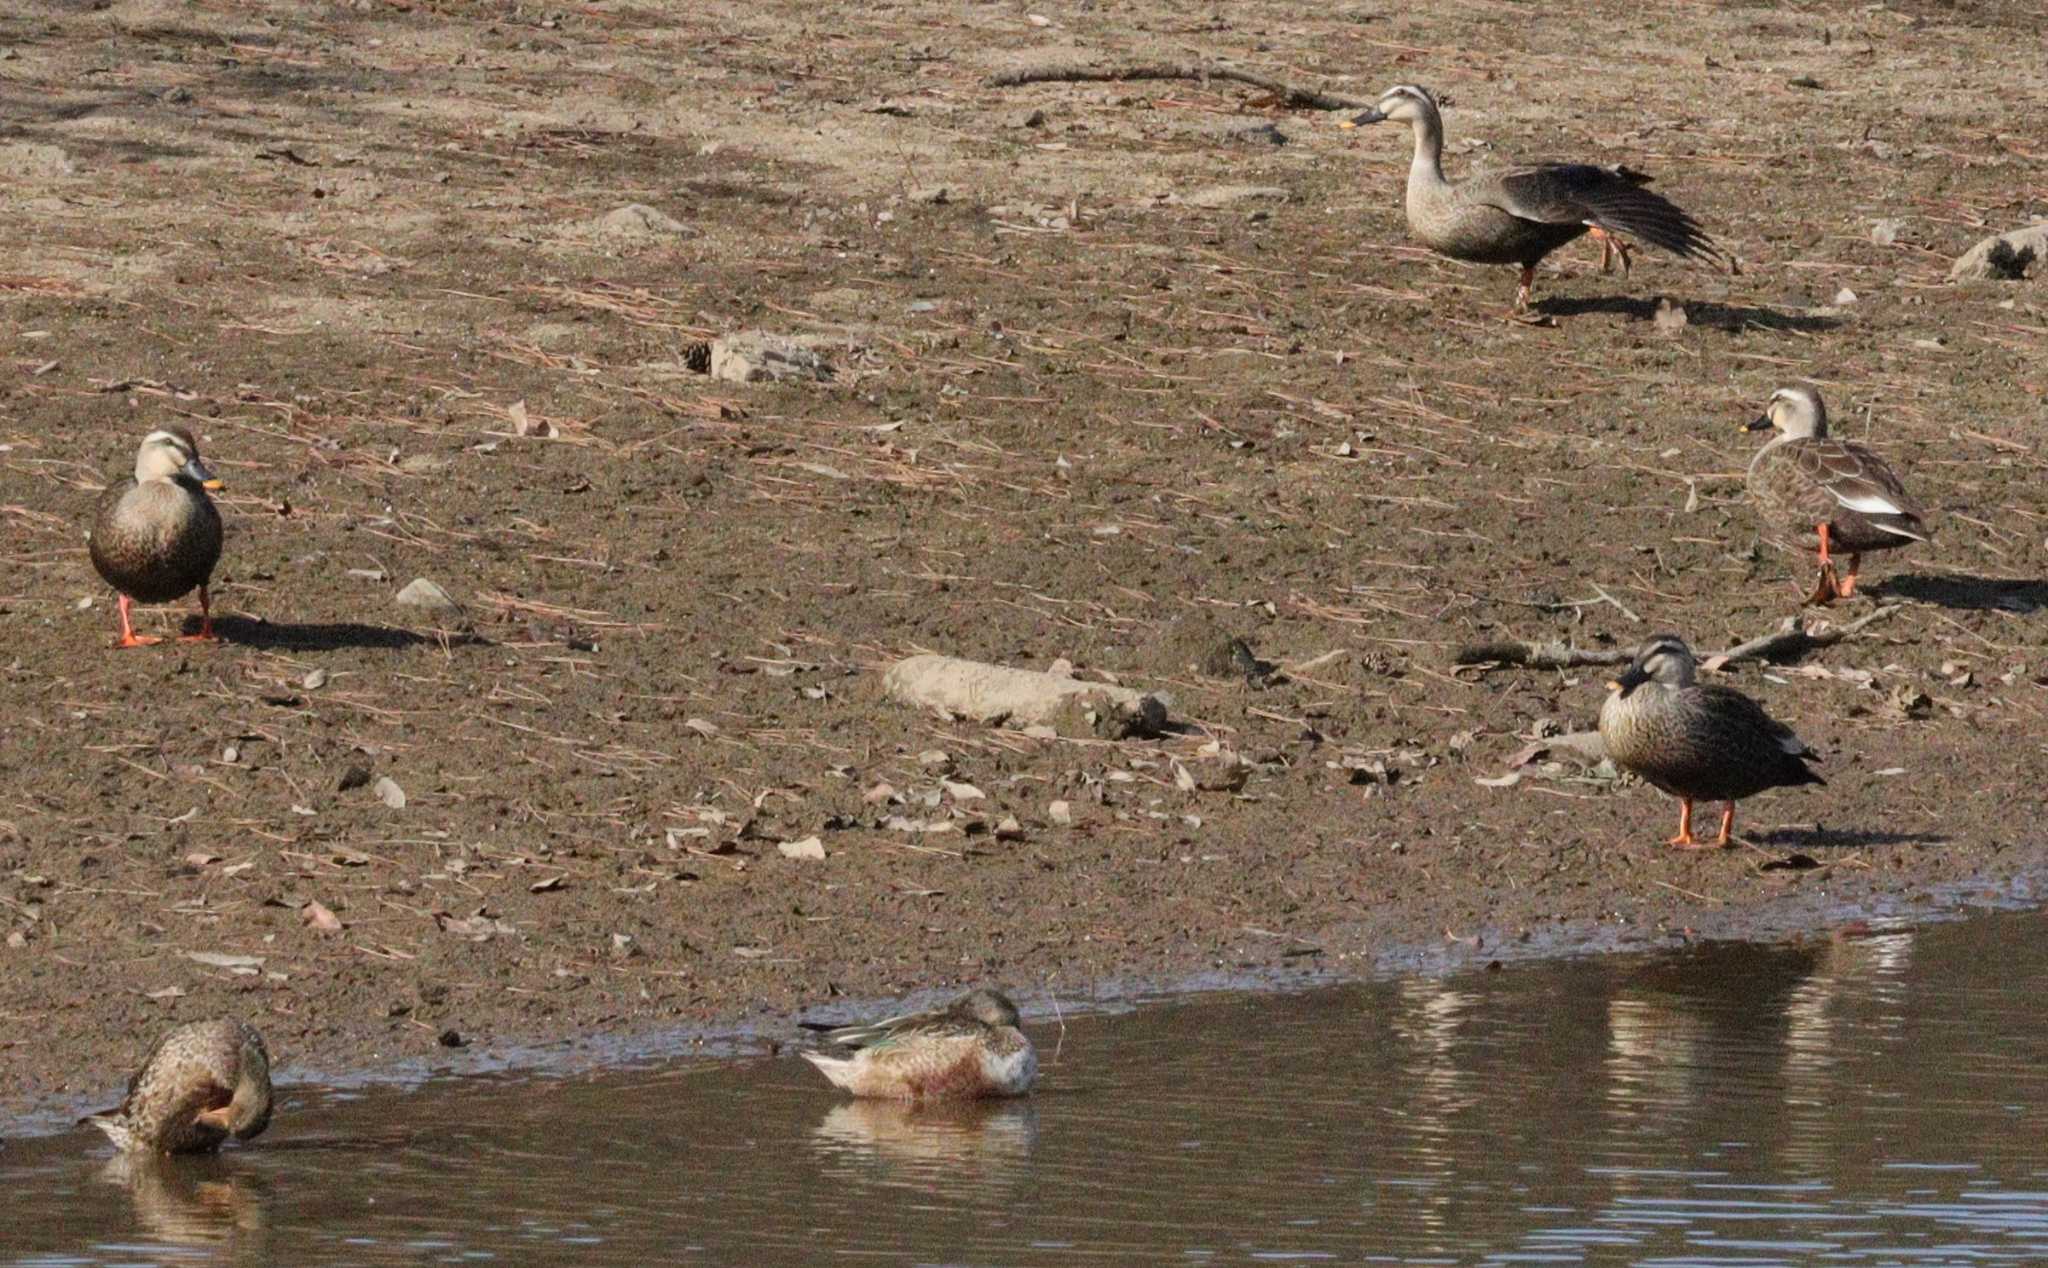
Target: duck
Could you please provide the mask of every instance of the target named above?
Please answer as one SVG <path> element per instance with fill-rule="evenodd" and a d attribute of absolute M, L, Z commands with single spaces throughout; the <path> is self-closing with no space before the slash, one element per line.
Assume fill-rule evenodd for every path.
<path fill-rule="evenodd" d="M 983 988 L 967 993 L 942 1008 L 887 1018 L 873 1023 L 841 1027 L 804 1026 L 821 1032 L 822 1041 L 844 1050 L 846 1055 L 808 1049 L 801 1054 L 833 1084 L 857 1096 L 920 1102 L 1024 1095 L 1038 1074 L 1035 1048 L 1019 1027 L 1019 1014 L 1013 1002 L 997 989 Z"/>
<path fill-rule="evenodd" d="M 1931 534 L 1928 512 L 1909 494 L 1899 476 L 1879 455 L 1863 445 L 1829 436 L 1826 406 L 1815 388 L 1799 385 L 1777 388 L 1760 416 L 1743 425 L 1744 432 L 1778 432 L 1751 459 L 1746 478 L 1748 494 L 1762 515 L 1766 537 L 1781 548 L 1818 551 L 1819 573 L 1806 603 L 1824 605 L 1854 594 L 1863 554 L 1929 542 Z M 1848 554 L 1846 574 L 1837 573 L 1835 555 Z"/>
<path fill-rule="evenodd" d="M 1686 848 L 1725 847 L 1731 843 L 1736 801 L 1773 788 L 1826 784 L 1811 764 L 1819 758 L 1788 726 L 1770 717 L 1756 701 L 1729 686 L 1697 683 L 1697 660 L 1680 635 L 1666 633 L 1651 638 L 1640 647 L 1626 670 L 1611 682 L 1597 721 L 1600 734 L 1613 763 L 1681 801 L 1679 832 L 1668 844 Z M 1726 801 L 1717 838 L 1706 844 L 1696 839 L 1691 828 L 1695 800 Z"/>
<path fill-rule="evenodd" d="M 157 644 L 161 638 L 136 635 L 132 625 L 132 605 L 170 603 L 197 588 L 201 615 L 200 629 L 179 641 L 214 641 L 208 585 L 222 550 L 223 522 L 209 494 L 223 486 L 201 460 L 197 441 L 187 428 L 171 423 L 148 432 L 137 451 L 133 477 L 110 486 L 100 498 L 88 545 L 91 560 L 100 577 L 116 590 L 120 629 L 115 648 L 132 648 Z"/>
<path fill-rule="evenodd" d="M 269 1052 L 259 1031 L 237 1019 L 210 1019 L 177 1027 L 158 1039 L 129 1083 L 126 1095 L 118 1108 L 83 1119 L 103 1131 L 123 1153 L 152 1154 L 211 1153 L 231 1137 L 242 1142 L 260 1135 L 269 1125 L 273 1107 Z"/>
<path fill-rule="evenodd" d="M 1623 235 L 1635 237 L 1682 258 L 1733 264 L 1688 212 L 1644 187 L 1652 178 L 1625 166 L 1575 163 L 1538 163 L 1473 174 L 1453 182 L 1442 169 L 1443 124 L 1437 100 L 1429 91 L 1408 83 L 1387 88 L 1373 107 L 1350 120 L 1347 126 L 1406 121 L 1413 131 L 1414 150 L 1406 186 L 1405 210 L 1412 237 L 1446 258 L 1475 263 L 1519 265 L 1515 313 L 1528 311 L 1537 263 L 1554 251 L 1590 232 L 1601 244 L 1603 273 L 1617 257 L 1626 276 L 1630 268 L 1630 248 Z"/>

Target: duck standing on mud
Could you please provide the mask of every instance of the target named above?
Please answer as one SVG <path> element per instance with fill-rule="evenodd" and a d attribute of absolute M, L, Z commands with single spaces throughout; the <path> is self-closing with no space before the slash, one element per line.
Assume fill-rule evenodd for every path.
<path fill-rule="evenodd" d="M 812 1051 L 801 1053 L 834 1084 L 858 1096 L 923 1101 L 1021 1095 L 1029 1090 L 1037 1073 L 1036 1049 L 1018 1027 L 1019 1016 L 1013 1003 L 1001 992 L 983 987 L 937 1010 L 888 1018 L 871 1024 L 828 1029 L 806 1024 L 807 1029 L 821 1030 L 824 1041 L 851 1051 L 847 1057 Z"/>
<path fill-rule="evenodd" d="M 1415 146 L 1406 186 L 1405 210 L 1412 237 L 1437 253 L 1460 261 L 1521 266 L 1514 311 L 1519 314 L 1528 308 L 1536 265 L 1549 254 L 1590 231 L 1601 242 L 1603 272 L 1618 254 L 1625 276 L 1631 264 L 1625 234 L 1681 257 L 1713 262 L 1727 258 L 1686 211 L 1643 187 L 1652 178 L 1624 166 L 1542 163 L 1473 174 L 1458 182 L 1447 179 L 1442 168 L 1443 125 L 1437 102 L 1428 91 L 1413 85 L 1395 85 L 1382 94 L 1375 107 L 1349 120 L 1348 127 L 1389 121 L 1410 123 Z"/>
<path fill-rule="evenodd" d="M 197 588 L 202 620 L 197 634 L 181 637 L 181 641 L 213 641 L 208 585 L 223 548 L 222 520 L 207 492 L 222 486 L 201 461 L 197 441 L 188 429 L 172 423 L 149 432 L 138 449 L 133 477 L 109 487 L 101 497 L 88 541 L 90 558 L 98 574 L 116 590 L 121 635 L 114 645 L 123 649 L 160 643 L 156 636 L 137 636 L 131 626 L 132 603 L 168 603 Z"/>
<path fill-rule="evenodd" d="M 259 1032 L 240 1020 L 216 1019 L 180 1026 L 159 1039 L 133 1077 L 120 1107 L 85 1119 L 101 1130 L 125 1153 L 204 1153 L 218 1149 L 230 1136 L 245 1141 L 264 1132 L 273 1111 L 269 1053 Z"/>
<path fill-rule="evenodd" d="M 1612 683 L 1599 715 L 1598 729 L 1612 761 L 1682 802 L 1679 831 L 1669 844 L 1689 848 L 1729 845 L 1736 801 L 1771 788 L 1826 783 L 1808 764 L 1817 758 L 1789 727 L 1769 717 L 1758 703 L 1730 687 L 1696 683 L 1697 662 L 1680 637 L 1663 633 L 1645 642 L 1627 669 Z M 1694 837 L 1691 824 L 1694 800 L 1721 800 L 1727 803 L 1715 841 L 1705 844 Z"/>
<path fill-rule="evenodd" d="M 1747 489 L 1764 518 L 1765 535 L 1775 544 L 1791 550 L 1818 549 L 1819 573 L 1807 603 L 1824 604 L 1853 595 L 1863 553 L 1893 549 L 1930 540 L 1926 511 L 1908 494 L 1900 478 L 1880 456 L 1862 445 L 1830 437 L 1824 403 L 1814 389 L 1798 386 L 1777 389 L 1762 415 L 1743 426 L 1749 432 L 1775 430 L 1780 433 L 1758 451 L 1747 470 Z M 1833 558 L 1836 550 L 1849 554 L 1846 574 L 1838 576 Z"/>

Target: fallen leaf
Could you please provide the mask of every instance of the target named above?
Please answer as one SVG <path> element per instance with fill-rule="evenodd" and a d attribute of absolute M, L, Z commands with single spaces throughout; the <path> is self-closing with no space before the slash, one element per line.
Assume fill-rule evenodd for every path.
<path fill-rule="evenodd" d="M 684 727 L 706 738 L 716 737 L 720 733 L 720 728 L 715 724 L 703 719 L 694 717 L 685 720 Z"/>
<path fill-rule="evenodd" d="M 557 875 L 532 883 L 529 887 L 529 892 L 537 894 L 561 889 L 565 879 L 565 875 Z"/>
<path fill-rule="evenodd" d="M 309 926 L 323 933 L 340 933 L 344 927 L 333 911 L 318 901 L 309 901 L 300 908 L 301 919 Z"/>
<path fill-rule="evenodd" d="M 202 867 L 219 861 L 220 856 L 213 854 L 201 852 L 190 852 L 183 858 L 187 864 L 197 867 Z"/>
<path fill-rule="evenodd" d="M 970 783 L 941 779 L 940 783 L 943 790 L 952 796 L 954 800 L 962 802 L 986 799 L 985 792 Z"/>
<path fill-rule="evenodd" d="M 186 958 L 203 965 L 228 969 L 254 971 L 265 963 L 265 957 L 225 953 L 188 951 L 184 953 Z"/>
<path fill-rule="evenodd" d="M 1475 778 L 1475 784 L 1486 787 L 1498 788 L 1513 787 L 1521 781 L 1522 775 L 1520 771 L 1511 771 L 1503 775 L 1495 778 Z"/>
<path fill-rule="evenodd" d="M 184 997 L 187 993 L 184 989 L 176 986 L 170 986 L 160 990 L 146 993 L 146 998 L 157 1000 L 166 1000 Z"/>

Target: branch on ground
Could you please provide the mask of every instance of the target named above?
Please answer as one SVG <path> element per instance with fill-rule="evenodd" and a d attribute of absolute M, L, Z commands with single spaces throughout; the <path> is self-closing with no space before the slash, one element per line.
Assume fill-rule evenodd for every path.
<path fill-rule="evenodd" d="M 1809 630 L 1798 617 L 1786 617 L 1776 629 L 1729 648 L 1700 658 L 1702 667 L 1712 671 L 1739 660 L 1787 660 L 1847 639 L 1871 624 L 1897 612 L 1905 605 L 1896 603 L 1880 607 L 1850 622 Z M 1549 669 L 1626 664 L 1633 659 L 1634 651 L 1621 649 L 1580 649 L 1561 642 L 1496 641 L 1459 646 L 1451 655 L 1452 665 L 1491 668 L 1514 666 Z"/>
<path fill-rule="evenodd" d="M 998 88 L 1045 82 L 1071 83 L 1152 80 L 1232 81 L 1263 89 L 1278 97 L 1284 106 L 1329 110 L 1369 107 L 1373 102 L 1292 85 L 1270 77 L 1230 67 L 1210 65 L 1157 63 L 1120 66 L 1086 66 L 1075 64 L 1053 64 L 1023 67 L 990 76 L 986 85 Z"/>

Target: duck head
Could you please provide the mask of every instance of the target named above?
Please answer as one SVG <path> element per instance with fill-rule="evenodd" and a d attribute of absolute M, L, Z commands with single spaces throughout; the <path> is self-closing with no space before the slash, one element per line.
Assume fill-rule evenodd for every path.
<path fill-rule="evenodd" d="M 1788 440 L 1825 436 L 1827 432 L 1826 409 L 1818 392 L 1806 386 L 1781 387 L 1774 392 L 1762 414 L 1745 425 L 1742 429 L 1750 433 L 1777 429 Z"/>
<path fill-rule="evenodd" d="M 1681 688 L 1692 684 L 1697 670 L 1697 660 L 1682 638 L 1674 634 L 1661 634 L 1651 638 L 1639 650 L 1626 670 L 1607 685 L 1625 699 L 1641 686 L 1653 682 L 1669 688 Z"/>
<path fill-rule="evenodd" d="M 268 1127 L 272 1113 L 273 1099 L 268 1052 L 259 1033 L 245 1024 L 240 1026 L 236 1085 L 229 1103 L 196 1115 L 198 1121 L 225 1131 L 239 1141 L 246 1141 L 260 1134 Z"/>
<path fill-rule="evenodd" d="M 962 997 L 951 1007 L 954 1013 L 989 1026 L 1018 1026 L 1019 1015 L 1013 1003 L 1002 993 L 990 988 L 980 988 Z"/>
<path fill-rule="evenodd" d="M 137 452 L 134 476 L 138 484 L 159 481 L 184 483 L 206 490 L 219 490 L 223 485 L 201 461 L 197 443 L 191 432 L 182 426 L 174 424 L 155 429 L 145 437 Z"/>
<path fill-rule="evenodd" d="M 1438 114 L 1438 106 L 1434 97 L 1426 90 L 1418 86 L 1405 84 L 1392 86 L 1383 93 L 1373 108 L 1350 119 L 1346 126 L 1360 126 L 1388 121 L 1413 123 Z"/>

